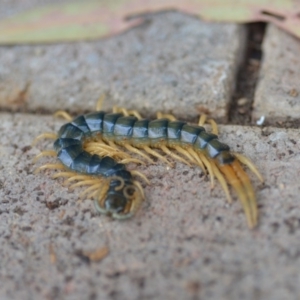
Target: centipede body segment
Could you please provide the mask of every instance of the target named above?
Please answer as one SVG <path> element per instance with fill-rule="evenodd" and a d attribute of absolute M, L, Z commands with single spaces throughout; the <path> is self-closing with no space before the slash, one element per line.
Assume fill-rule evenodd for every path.
<path fill-rule="evenodd" d="M 56 155 L 61 164 L 66 170 L 56 177 L 66 177 L 71 182 L 73 177 L 79 180 L 78 185 L 87 186 L 87 190 L 83 194 L 95 199 L 95 205 L 98 211 L 119 219 L 131 217 L 136 211 L 144 199 L 144 194 L 141 184 L 133 178 L 138 172 L 134 174 L 126 170 L 126 163 L 135 160 L 126 153 L 119 151 L 118 147 L 122 147 L 141 156 L 149 162 L 153 162 L 152 157 L 156 157 L 168 164 L 173 165 L 167 156 L 190 165 L 194 164 L 198 166 L 209 175 L 213 188 L 215 178 L 219 181 L 226 195 L 228 201 L 232 202 L 228 187 L 228 183 L 235 190 L 246 214 L 248 226 L 252 228 L 256 226 L 258 218 L 257 205 L 254 190 L 247 174 L 242 167 L 240 162 L 249 166 L 252 171 L 262 180 L 261 176 L 254 165 L 245 157 L 231 152 L 229 146 L 219 141 L 217 134 L 217 125 L 211 120 L 214 134 L 206 131 L 200 118 L 200 125 L 191 125 L 176 119 L 169 115 L 160 115 L 160 119 L 152 120 L 142 119 L 137 112 L 124 109 L 114 109 L 114 113 L 107 113 L 103 111 L 99 111 L 83 115 L 71 120 L 60 128 L 54 143 L 54 151 L 44 151 L 39 157 L 46 155 Z M 156 149 L 160 149 L 165 155 L 160 154 Z M 55 137 L 48 133 L 44 137 Z"/>

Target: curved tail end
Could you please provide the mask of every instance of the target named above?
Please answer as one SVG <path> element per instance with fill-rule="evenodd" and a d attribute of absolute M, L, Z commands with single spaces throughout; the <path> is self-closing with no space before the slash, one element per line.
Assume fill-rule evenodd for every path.
<path fill-rule="evenodd" d="M 254 191 L 251 183 L 249 178 L 247 174 L 243 169 L 236 158 L 231 164 L 225 165 L 219 165 L 219 168 L 225 176 L 228 182 L 234 189 L 238 195 L 239 200 L 242 204 L 246 217 L 248 225 L 250 229 L 254 228 L 257 224 L 258 220 L 258 214 L 257 203 Z"/>

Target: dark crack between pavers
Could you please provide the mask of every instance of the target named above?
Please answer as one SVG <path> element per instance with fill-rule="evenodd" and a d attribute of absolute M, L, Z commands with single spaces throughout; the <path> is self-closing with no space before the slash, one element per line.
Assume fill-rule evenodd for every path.
<path fill-rule="evenodd" d="M 253 125 L 251 117 L 255 91 L 259 75 L 263 53 L 262 52 L 262 45 L 265 35 L 266 23 L 259 22 L 247 25 L 248 29 L 247 42 L 244 60 L 237 75 L 236 81 L 236 85 L 229 111 L 229 123 L 237 125 Z"/>

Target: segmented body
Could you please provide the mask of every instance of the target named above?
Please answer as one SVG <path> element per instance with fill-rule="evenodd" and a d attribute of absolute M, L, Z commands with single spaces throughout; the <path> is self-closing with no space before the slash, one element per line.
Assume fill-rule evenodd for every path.
<path fill-rule="evenodd" d="M 216 134 L 208 133 L 203 126 L 190 125 L 185 122 L 166 119 L 158 119 L 151 121 L 144 119 L 139 119 L 134 116 L 125 116 L 121 113 L 108 113 L 101 111 L 80 116 L 62 126 L 58 133 L 58 137 L 54 144 L 58 159 L 68 169 L 79 173 L 116 179 L 110 181 L 106 194 L 101 200 L 96 200 L 97 207 L 101 212 L 111 214 L 115 217 L 127 217 L 132 215 L 132 211 L 128 203 L 130 196 L 133 192 L 128 192 L 128 187 L 133 187 L 134 185 L 131 173 L 125 169 L 125 165 L 117 162 L 111 157 L 101 157 L 96 154 L 92 155 L 85 150 L 83 144 L 92 137 L 99 136 L 105 141 L 110 141 L 120 145 L 130 145 L 136 148 L 161 148 L 188 149 L 199 155 L 199 161 L 206 161 L 205 166 L 210 168 L 213 176 L 217 177 L 226 191 L 224 176 L 227 182 L 234 187 L 243 205 L 247 218 L 249 227 L 255 227 L 257 220 L 257 208 L 253 189 L 248 177 L 241 167 L 235 155 L 230 152 L 229 146 L 220 142 Z M 139 203 L 135 207 L 139 205 L 141 201 L 139 194 Z"/>

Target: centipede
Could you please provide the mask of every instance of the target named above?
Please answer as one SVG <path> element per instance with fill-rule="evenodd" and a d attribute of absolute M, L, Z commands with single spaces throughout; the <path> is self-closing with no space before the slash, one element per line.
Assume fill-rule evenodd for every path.
<path fill-rule="evenodd" d="M 43 138 L 54 139 L 53 150 L 44 150 L 35 157 L 35 162 L 43 156 L 54 156 L 58 158 L 58 163 L 47 163 L 37 168 L 35 173 L 45 169 L 55 169 L 60 171 L 51 177 L 55 178 L 64 177 L 72 189 L 83 185 L 85 189 L 80 194 L 81 199 L 93 199 L 96 210 L 115 219 L 124 219 L 132 217 L 137 211 L 145 199 L 144 190 L 139 178 L 149 184 L 148 178 L 137 170 L 128 170 L 126 165 L 133 162 L 138 164 L 155 163 L 153 157 L 173 167 L 175 162 L 170 161 L 169 157 L 174 161 L 179 161 L 190 166 L 195 165 L 201 168 L 203 172 L 209 176 L 211 188 L 215 187 L 215 178 L 220 183 L 228 202 L 232 202 L 229 186 L 235 191 L 244 211 L 249 228 L 254 228 L 258 222 L 258 211 L 255 193 L 250 179 L 243 166 L 248 168 L 263 182 L 263 178 L 254 164 L 244 155 L 231 151 L 229 146 L 218 139 L 218 127 L 214 119 L 208 119 L 204 114 L 200 118 L 198 124 L 190 124 L 184 121 L 177 120 L 173 115 L 158 113 L 156 119 L 151 120 L 145 119 L 136 111 L 118 107 L 114 107 L 112 112 L 105 112 L 98 107 L 95 112 L 81 115 L 73 119 L 70 115 L 62 111 L 56 113 L 66 118 L 68 122 L 61 127 L 57 133 L 43 133 L 35 139 L 34 143 Z M 204 123 L 209 123 L 212 128 L 211 133 L 205 128 Z M 132 158 L 132 153 L 138 155 L 141 159 Z"/>

